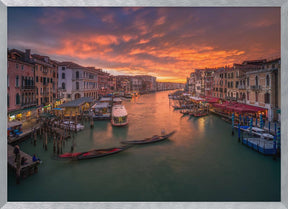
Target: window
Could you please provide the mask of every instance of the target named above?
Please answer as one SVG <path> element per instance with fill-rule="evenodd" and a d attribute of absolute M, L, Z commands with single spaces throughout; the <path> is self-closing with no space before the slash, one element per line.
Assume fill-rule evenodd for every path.
<path fill-rule="evenodd" d="M 231 88 L 233 88 L 233 82 L 231 82 Z"/>
<path fill-rule="evenodd" d="M 247 92 L 247 100 L 249 100 L 249 92 Z"/>
<path fill-rule="evenodd" d="M 65 83 L 63 81 L 62 85 L 62 89 L 65 90 L 66 88 L 65 87 Z"/>
<path fill-rule="evenodd" d="M 237 91 L 236 95 L 236 99 L 238 99 L 239 95 Z"/>
<path fill-rule="evenodd" d="M 38 96 L 38 88 L 36 88 L 36 93 Z"/>
<path fill-rule="evenodd" d="M 270 85 L 270 78 L 268 74 L 266 77 L 266 86 L 269 87 Z"/>
<path fill-rule="evenodd" d="M 264 97 L 265 103 L 265 104 L 269 104 L 270 102 L 270 94 L 269 93 L 265 93 Z"/>
<path fill-rule="evenodd" d="M 256 76 L 255 79 L 255 85 L 258 86 L 258 76 Z"/>
<path fill-rule="evenodd" d="M 22 64 L 21 69 L 24 70 L 24 65 L 23 66 Z"/>
<path fill-rule="evenodd" d="M 65 67 L 62 67 L 62 70 L 65 70 Z"/>
<path fill-rule="evenodd" d="M 233 71 L 231 74 L 231 78 L 235 77 L 234 76 Z"/>
<path fill-rule="evenodd" d="M 79 71 L 76 71 L 76 79 L 79 79 Z"/>
<path fill-rule="evenodd" d="M 71 94 L 67 94 L 67 98 L 71 98 Z"/>
<path fill-rule="evenodd" d="M 249 81 L 249 76 L 247 79 L 247 86 L 250 86 Z"/>
<path fill-rule="evenodd" d="M 16 68 L 17 70 L 19 66 L 17 62 L 16 64 Z"/>
<path fill-rule="evenodd" d="M 255 92 L 255 101 L 258 102 L 258 92 Z"/>
<path fill-rule="evenodd" d="M 62 73 L 62 79 L 65 79 L 65 73 Z"/>
<path fill-rule="evenodd" d="M 9 75 L 7 75 L 7 87 L 9 87 Z"/>
<path fill-rule="evenodd" d="M 7 105 L 9 108 L 9 94 L 7 94 Z"/>
<path fill-rule="evenodd" d="M 19 87 L 19 76 L 17 75 L 16 77 L 16 81 L 15 86 L 18 87 Z"/>
<path fill-rule="evenodd" d="M 20 104 L 20 96 L 18 92 L 16 95 L 16 105 Z"/>
<path fill-rule="evenodd" d="M 38 82 L 38 76 L 36 76 L 36 82 Z"/>

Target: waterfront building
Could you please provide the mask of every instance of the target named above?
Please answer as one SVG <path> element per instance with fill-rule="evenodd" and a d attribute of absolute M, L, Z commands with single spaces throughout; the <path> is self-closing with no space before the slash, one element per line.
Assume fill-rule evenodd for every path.
<path fill-rule="evenodd" d="M 157 88 L 156 79 L 156 77 L 148 75 L 138 75 L 133 77 L 136 77 L 134 78 L 141 79 L 142 81 L 142 85 L 143 83 L 141 91 L 144 92 L 155 92 Z"/>
<path fill-rule="evenodd" d="M 36 54 L 31 55 L 35 68 L 35 77 L 36 97 L 36 101 L 37 105 L 48 106 L 52 107 L 53 103 L 57 100 L 57 71 L 58 71 L 56 62 L 51 60 L 48 56 L 44 56 Z"/>
<path fill-rule="evenodd" d="M 80 97 L 82 98 L 78 98 L 72 101 L 66 102 L 58 106 L 63 109 L 63 113 L 65 117 L 75 116 L 79 116 L 82 113 L 89 110 L 90 108 L 94 103 L 94 98 L 90 97 Z"/>
<path fill-rule="evenodd" d="M 83 97 L 91 97 L 97 100 L 98 96 L 98 71 L 93 67 L 84 67 L 75 63 L 71 62 L 60 62 L 58 68 L 58 86 L 59 94 L 60 98 L 65 101 L 69 101 L 77 99 Z"/>
<path fill-rule="evenodd" d="M 188 79 L 187 77 L 188 89 L 188 93 L 189 93 L 193 96 L 197 95 L 196 94 L 196 76 L 195 72 L 191 72 L 193 73 L 190 73 L 190 77 Z"/>
<path fill-rule="evenodd" d="M 116 77 L 112 75 L 109 75 L 108 82 L 108 89 L 110 92 L 111 93 L 115 92 L 117 90 L 116 81 Z"/>
<path fill-rule="evenodd" d="M 22 119 L 22 116 L 27 116 L 28 118 L 31 113 L 27 108 L 34 107 L 37 105 L 36 100 L 36 96 L 34 74 L 34 65 L 31 59 L 30 50 L 27 50 L 24 52 L 14 49 L 10 49 L 12 50 L 8 50 L 8 57 L 7 80 L 7 103 L 8 119 L 11 120 L 18 119 Z"/>
<path fill-rule="evenodd" d="M 236 101 L 242 103 L 246 103 L 246 89 L 245 85 L 246 75 L 245 73 L 251 71 L 256 70 L 266 61 L 262 59 L 260 60 L 255 60 L 245 61 L 241 64 L 234 64 L 233 66 L 227 74 L 227 78 L 225 82 L 226 84 L 227 82 L 227 92 L 225 96 L 225 99 L 232 101 Z"/>
<path fill-rule="evenodd" d="M 108 86 L 110 75 L 109 73 L 105 72 L 101 69 L 96 69 L 97 73 L 98 83 L 98 96 L 101 97 L 106 95 L 110 93 L 111 93 L 110 88 Z"/>
<path fill-rule="evenodd" d="M 131 80 L 131 87 L 132 91 L 136 91 L 139 92 L 142 88 L 143 83 L 142 79 L 134 77 L 132 77 Z"/>
<path fill-rule="evenodd" d="M 261 65 L 261 69 L 256 70 L 252 71 L 246 72 L 246 84 L 247 98 L 246 103 L 254 106 L 261 107 L 267 109 L 266 113 L 266 117 L 271 121 L 280 121 L 281 96 L 281 62 L 280 57 L 276 59 L 266 60 Z"/>
<path fill-rule="evenodd" d="M 210 96 L 210 98 L 213 94 L 214 78 L 214 73 L 216 69 L 215 69 L 208 68 L 204 70 L 204 80 L 203 78 L 204 84 L 204 95 L 206 96 Z"/>
<path fill-rule="evenodd" d="M 213 90 L 212 95 L 217 98 L 223 99 L 227 98 L 227 90 L 228 86 L 227 75 L 233 68 L 226 66 L 224 67 L 215 69 L 214 75 Z"/>
<path fill-rule="evenodd" d="M 116 76 L 116 87 L 117 91 L 124 91 L 122 92 L 127 91 L 125 92 L 130 91 L 131 87 L 131 80 L 132 76 L 123 75 L 120 75 Z"/>

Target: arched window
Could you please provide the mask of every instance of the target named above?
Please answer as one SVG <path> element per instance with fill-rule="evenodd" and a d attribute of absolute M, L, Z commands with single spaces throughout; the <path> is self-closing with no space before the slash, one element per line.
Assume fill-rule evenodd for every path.
<path fill-rule="evenodd" d="M 20 96 L 18 92 L 16 95 L 16 105 L 20 104 Z"/>
<path fill-rule="evenodd" d="M 79 90 L 79 82 L 76 82 L 76 89 Z"/>
<path fill-rule="evenodd" d="M 266 77 L 266 85 L 267 87 L 270 86 L 270 78 L 268 74 Z"/>
<path fill-rule="evenodd" d="M 79 71 L 76 71 L 76 79 L 79 79 Z"/>
<path fill-rule="evenodd" d="M 19 76 L 17 74 L 16 79 L 16 85 L 15 83 L 16 87 L 19 87 Z"/>
<path fill-rule="evenodd" d="M 236 99 L 238 99 L 239 95 L 237 91 L 236 95 Z"/>
<path fill-rule="evenodd" d="M 65 90 L 66 89 L 65 84 L 63 81 L 62 85 L 62 89 Z"/>
<path fill-rule="evenodd" d="M 65 79 L 65 73 L 62 73 L 62 79 Z"/>
<path fill-rule="evenodd" d="M 269 93 L 265 93 L 264 100 L 265 100 L 265 104 L 269 104 L 270 102 L 270 94 Z"/>
<path fill-rule="evenodd" d="M 256 76 L 255 79 L 255 85 L 258 86 L 258 76 Z"/>

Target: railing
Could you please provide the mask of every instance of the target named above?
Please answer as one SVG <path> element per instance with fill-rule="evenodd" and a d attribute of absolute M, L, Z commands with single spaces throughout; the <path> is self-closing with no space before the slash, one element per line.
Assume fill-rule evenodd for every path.
<path fill-rule="evenodd" d="M 21 86 L 21 89 L 24 89 L 22 90 L 27 89 L 35 89 L 35 86 Z"/>
<path fill-rule="evenodd" d="M 243 85 L 239 85 L 238 88 L 238 89 L 243 90 L 247 88 Z"/>
<path fill-rule="evenodd" d="M 263 89 L 260 87 L 262 86 L 256 85 L 252 85 L 254 86 L 250 86 L 250 89 L 256 91 Z"/>

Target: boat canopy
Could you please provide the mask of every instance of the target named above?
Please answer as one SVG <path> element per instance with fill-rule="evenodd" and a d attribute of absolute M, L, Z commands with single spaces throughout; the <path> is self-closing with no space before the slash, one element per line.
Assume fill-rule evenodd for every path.
<path fill-rule="evenodd" d="M 22 125 L 23 124 L 19 121 L 10 121 L 12 122 L 8 122 L 7 127 L 7 128 L 11 128 Z"/>
<path fill-rule="evenodd" d="M 119 98 L 117 97 L 113 99 L 113 102 L 121 102 L 123 101 Z"/>
<path fill-rule="evenodd" d="M 110 97 L 103 97 L 98 101 L 103 102 L 108 102 L 112 101 L 112 98 Z"/>
<path fill-rule="evenodd" d="M 97 103 L 91 107 L 93 108 L 91 109 L 95 109 L 108 108 L 109 107 L 109 103 L 105 102 L 101 103 Z"/>
<path fill-rule="evenodd" d="M 128 115 L 128 114 L 124 106 L 122 105 L 114 105 L 112 109 L 112 116 L 115 117 L 123 117 Z"/>

